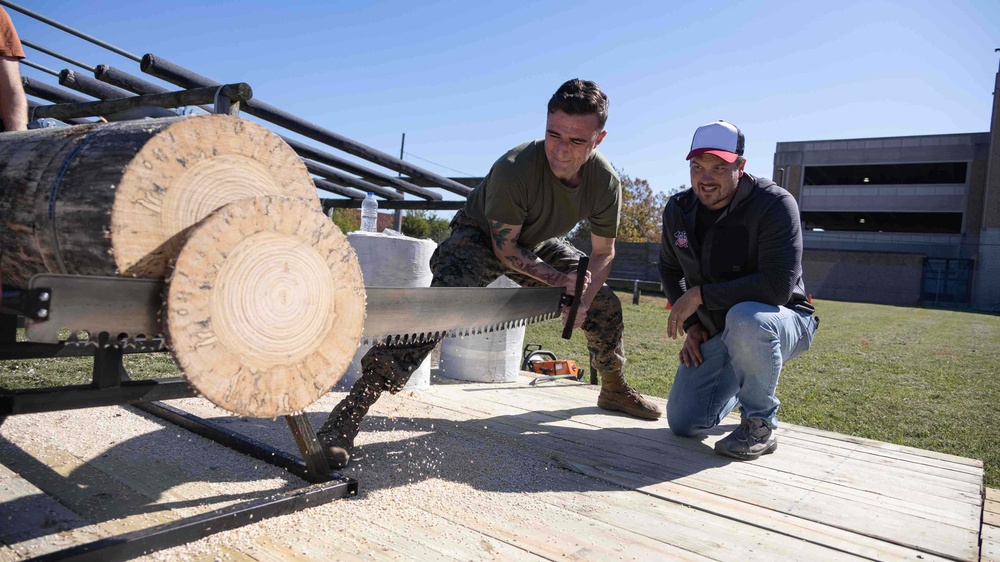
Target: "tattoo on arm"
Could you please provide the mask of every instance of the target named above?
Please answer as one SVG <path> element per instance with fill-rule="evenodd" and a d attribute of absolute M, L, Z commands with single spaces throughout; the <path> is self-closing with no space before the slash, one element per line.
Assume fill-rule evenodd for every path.
<path fill-rule="evenodd" d="M 514 269 L 550 285 L 558 285 L 563 275 L 557 271 L 552 271 L 531 251 L 517 244 L 516 240 L 511 240 L 511 234 L 513 229 L 498 221 L 490 221 L 490 228 L 496 250 L 503 255 L 506 262 Z"/>
<path fill-rule="evenodd" d="M 562 275 L 560 272 L 545 271 L 543 264 L 536 255 L 529 251 L 519 247 L 519 254 L 507 257 L 514 268 L 551 286 L 558 285 Z"/>
<path fill-rule="evenodd" d="M 503 228 L 505 224 L 498 221 L 493 221 L 491 225 L 491 233 L 494 240 L 494 246 L 501 251 L 508 242 L 508 237 L 511 232 L 512 228 Z"/>

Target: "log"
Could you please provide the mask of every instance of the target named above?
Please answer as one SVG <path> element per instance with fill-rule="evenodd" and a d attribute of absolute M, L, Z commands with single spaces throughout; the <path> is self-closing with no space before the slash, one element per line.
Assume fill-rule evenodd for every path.
<path fill-rule="evenodd" d="M 226 115 L 204 115 L 34 130 L 0 135 L 0 246 L 4 249 L 0 263 L 6 285 L 24 288 L 32 275 L 44 272 L 89 275 L 123 275 L 150 278 L 165 278 L 168 263 L 176 256 L 189 228 L 225 203 L 261 195 L 283 195 L 302 198 L 319 211 L 320 205 L 311 177 L 296 153 L 277 135 L 255 123 Z"/>
<path fill-rule="evenodd" d="M 226 204 L 193 228 L 178 257 L 167 287 L 164 318 L 167 342 L 182 373 L 194 389 L 220 407 L 243 416 L 272 417 L 300 412 L 328 391 L 341 379 L 359 344 L 365 313 L 365 291 L 359 263 L 345 235 L 320 211 L 299 199 L 267 195 Z"/>

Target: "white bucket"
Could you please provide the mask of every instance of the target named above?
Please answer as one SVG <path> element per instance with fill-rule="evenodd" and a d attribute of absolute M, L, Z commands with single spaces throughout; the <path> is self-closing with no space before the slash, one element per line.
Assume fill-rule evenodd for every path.
<path fill-rule="evenodd" d="M 481 382 L 513 382 L 518 380 L 522 355 L 525 326 L 521 326 L 510 329 L 461 338 L 447 338 L 442 342 L 439 371 L 442 376 L 459 380 Z M 520 286 L 503 275 L 487 287 L 511 288 Z"/>
<path fill-rule="evenodd" d="M 357 255 L 366 287 L 429 287 L 432 279 L 429 262 L 437 244 L 431 240 L 411 238 L 397 233 L 375 233 L 358 231 L 347 234 L 349 242 Z M 360 344 L 350 365 L 335 388 L 339 390 L 348 390 L 361 375 L 361 360 L 372 346 Z M 404 388 L 410 390 L 424 390 L 430 387 L 430 355 L 414 372 Z M 414 326 L 413 331 L 419 330 L 419 326 Z"/>

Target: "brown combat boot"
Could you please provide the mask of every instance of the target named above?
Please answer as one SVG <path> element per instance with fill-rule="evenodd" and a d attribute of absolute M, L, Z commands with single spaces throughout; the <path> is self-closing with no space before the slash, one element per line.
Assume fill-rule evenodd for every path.
<path fill-rule="evenodd" d="M 328 419 L 316 434 L 324 453 L 331 468 L 341 468 L 346 467 L 350 460 L 355 438 L 359 431 L 359 425 L 371 406 L 376 402 L 382 392 L 381 386 L 377 384 L 370 384 L 362 375 L 352 387 L 350 392 L 333 410 Z"/>
<path fill-rule="evenodd" d="M 599 408 L 612 411 L 619 411 L 638 418 L 652 420 L 659 419 L 663 414 L 662 409 L 644 398 L 626 383 L 622 371 L 601 372 L 602 385 L 597 404 Z"/>

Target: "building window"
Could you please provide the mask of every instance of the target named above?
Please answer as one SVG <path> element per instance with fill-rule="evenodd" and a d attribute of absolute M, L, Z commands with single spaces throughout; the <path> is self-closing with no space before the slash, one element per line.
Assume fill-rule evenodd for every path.
<path fill-rule="evenodd" d="M 881 212 L 820 212 L 802 212 L 801 217 L 805 230 L 883 232 L 912 233 L 937 233 L 960 234 L 962 226 L 962 213 Z"/>
<path fill-rule="evenodd" d="M 959 304 L 969 304 L 973 264 L 969 259 L 928 258 L 924 261 L 922 298 L 926 304 L 954 305 Z"/>
<path fill-rule="evenodd" d="M 940 163 L 921 163 L 899 164 L 824 166 L 809 166 L 804 169 L 804 186 L 842 185 L 867 185 L 966 184 L 967 162 L 942 162 Z"/>

